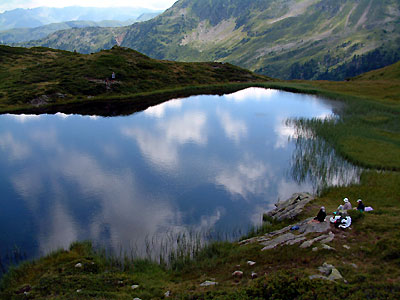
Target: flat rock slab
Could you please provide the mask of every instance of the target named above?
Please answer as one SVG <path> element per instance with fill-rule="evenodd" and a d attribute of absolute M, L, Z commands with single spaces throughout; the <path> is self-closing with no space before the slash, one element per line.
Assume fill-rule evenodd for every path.
<path fill-rule="evenodd" d="M 266 215 L 275 219 L 279 221 L 286 219 L 293 219 L 303 211 L 305 205 L 314 199 L 312 195 L 308 193 L 294 193 L 288 200 L 278 202 L 275 204 L 276 208 L 266 213 Z"/>
<path fill-rule="evenodd" d="M 302 224 L 299 224 L 299 232 L 307 234 L 308 233 L 322 233 L 327 231 L 330 230 L 330 223 L 327 221 L 319 223 L 320 222 L 310 222 L 312 223 L 307 222 Z"/>
<path fill-rule="evenodd" d="M 266 241 L 261 243 L 261 244 L 265 246 L 262 250 L 263 251 L 275 248 L 276 247 L 282 245 L 292 245 L 296 243 L 298 243 L 305 240 L 306 238 L 302 235 L 295 235 L 291 233 L 286 233 L 284 234 L 279 236 L 271 240 Z"/>

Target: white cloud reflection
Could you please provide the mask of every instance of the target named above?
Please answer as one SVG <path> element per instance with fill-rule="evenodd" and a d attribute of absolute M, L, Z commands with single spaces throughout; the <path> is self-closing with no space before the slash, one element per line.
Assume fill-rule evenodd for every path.
<path fill-rule="evenodd" d="M 137 142 L 142 153 L 150 162 L 162 167 L 170 168 L 175 167 L 179 162 L 178 156 L 179 146 L 190 142 L 200 145 L 205 145 L 207 142 L 206 121 L 207 119 L 205 114 L 201 112 L 189 112 L 180 117 L 176 117 L 157 123 L 155 130 L 146 130 L 134 127 L 126 127 L 121 129 L 122 135 L 132 138 Z"/>
<path fill-rule="evenodd" d="M 222 185 L 229 192 L 234 195 L 237 194 L 241 196 L 246 200 L 250 194 L 261 194 L 265 192 L 269 186 L 269 182 L 272 177 L 270 171 L 265 163 L 247 158 L 243 161 L 240 162 L 235 166 L 230 167 L 223 170 L 216 176 L 215 180 L 218 185 Z"/>
<path fill-rule="evenodd" d="M 169 108 L 176 109 L 181 108 L 182 104 L 182 100 L 180 99 L 173 99 L 158 105 L 147 108 L 143 113 L 146 115 L 157 118 L 159 118 L 163 117 L 166 111 L 166 110 L 171 109 Z"/>
<path fill-rule="evenodd" d="M 6 116 L 11 118 L 17 121 L 17 122 L 24 123 L 29 121 L 36 120 L 40 119 L 41 116 L 40 115 L 24 114 L 17 115 L 15 114 L 6 114 Z"/>
<path fill-rule="evenodd" d="M 248 101 L 249 99 L 256 100 L 264 100 L 269 99 L 277 95 L 279 92 L 278 90 L 261 88 L 257 88 L 253 87 L 255 88 L 248 88 L 228 95 L 224 95 L 223 97 L 229 100 L 235 101 L 237 102 Z"/>
<path fill-rule="evenodd" d="M 30 156 L 31 152 L 30 148 L 27 144 L 17 140 L 14 137 L 11 133 L 7 132 L 0 135 L 0 148 L 8 158 L 9 161 L 23 160 Z"/>
<path fill-rule="evenodd" d="M 232 140 L 237 144 L 239 143 L 241 139 L 247 136 L 248 129 L 245 122 L 240 120 L 234 120 L 229 113 L 219 110 L 217 110 L 217 115 L 219 118 L 222 127 L 227 137 Z"/>
<path fill-rule="evenodd" d="M 68 211 L 66 207 L 62 205 L 60 201 L 56 201 L 53 206 L 49 214 L 48 219 L 49 217 L 48 224 L 42 224 L 42 228 L 40 229 L 39 240 L 39 246 L 41 254 L 46 254 L 52 251 L 56 250 L 60 248 L 67 249 L 71 243 L 78 240 L 78 229 L 76 224 L 73 219 L 72 215 L 68 213 Z"/>

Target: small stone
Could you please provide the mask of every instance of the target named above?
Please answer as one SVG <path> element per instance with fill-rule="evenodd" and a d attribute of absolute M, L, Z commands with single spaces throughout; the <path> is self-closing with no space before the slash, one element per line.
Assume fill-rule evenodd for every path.
<path fill-rule="evenodd" d="M 168 291 L 163 295 L 168 298 L 169 296 L 170 298 L 170 293 L 171 295 L 170 291 Z"/>
<path fill-rule="evenodd" d="M 322 248 L 326 250 L 331 250 L 336 251 L 336 249 L 332 247 L 328 246 L 330 245 L 322 244 Z"/>
<path fill-rule="evenodd" d="M 140 300 L 142 299 L 135 297 L 137 298 L 132 299 L 135 300 Z"/>
<path fill-rule="evenodd" d="M 318 247 L 313 247 L 312 250 L 314 252 L 318 251 Z"/>
<path fill-rule="evenodd" d="M 327 276 L 326 278 L 331 281 L 340 280 L 344 280 L 344 279 L 338 270 L 332 265 L 328 264 L 325 262 L 320 268 L 319 266 L 319 271 L 325 275 L 324 277 Z"/>
<path fill-rule="evenodd" d="M 243 276 L 243 272 L 241 271 L 234 271 L 232 274 L 232 276 L 238 278 L 242 278 Z"/>
<path fill-rule="evenodd" d="M 83 290 L 80 289 L 77 289 L 76 292 L 79 293 Z"/>
<path fill-rule="evenodd" d="M 131 289 L 134 289 L 132 290 L 139 288 L 139 285 L 133 285 L 132 284 Z"/>
<path fill-rule="evenodd" d="M 29 292 L 26 292 L 25 290 L 24 295 L 29 295 Z"/>
<path fill-rule="evenodd" d="M 343 249 L 344 248 L 348 250 L 350 249 L 350 246 L 346 245 L 343 245 Z"/>
<path fill-rule="evenodd" d="M 335 268 L 333 268 L 331 273 L 328 277 L 328 279 L 333 281 L 336 280 L 343 280 L 343 278 L 339 271 Z"/>
<path fill-rule="evenodd" d="M 256 262 L 252 261 L 247 261 L 247 264 L 250 266 L 252 266 L 256 264 Z"/>
<path fill-rule="evenodd" d="M 75 268 L 82 268 L 83 267 L 82 263 L 77 263 L 75 266 Z"/>
<path fill-rule="evenodd" d="M 329 232 L 328 237 L 322 240 L 321 239 L 321 243 L 326 244 L 332 242 L 335 236 L 332 232 Z"/>
<path fill-rule="evenodd" d="M 258 277 L 258 274 L 256 272 L 252 272 L 251 274 L 251 278 L 254 279 Z"/>
<path fill-rule="evenodd" d="M 207 286 L 211 286 L 216 285 L 219 283 L 212 281 L 208 281 L 208 280 L 204 282 L 199 285 L 203 287 Z"/>
<path fill-rule="evenodd" d="M 350 264 L 352 267 L 357 269 L 359 267 L 354 263 L 350 263 Z"/>

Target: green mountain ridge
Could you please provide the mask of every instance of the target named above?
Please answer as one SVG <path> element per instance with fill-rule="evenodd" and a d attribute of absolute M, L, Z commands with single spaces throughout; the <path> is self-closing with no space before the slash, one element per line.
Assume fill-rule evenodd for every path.
<path fill-rule="evenodd" d="M 88 29 L 83 32 L 78 30 L 58 32 L 44 39 L 24 44 L 24 46 L 43 46 L 87 53 L 116 44 L 134 49 L 154 58 L 182 61 L 214 61 L 229 62 L 262 74 L 285 79 L 327 79 L 342 80 L 395 62 L 400 59 L 400 2 L 395 0 L 258 0 L 254 1 L 248 0 L 180 0 L 161 15 L 149 21 L 126 27 L 119 35 L 119 43 L 110 37 L 110 30 L 103 30 L 98 39 L 103 41 L 90 47 L 91 41 L 78 43 L 82 35 L 95 36 L 93 29 Z"/>

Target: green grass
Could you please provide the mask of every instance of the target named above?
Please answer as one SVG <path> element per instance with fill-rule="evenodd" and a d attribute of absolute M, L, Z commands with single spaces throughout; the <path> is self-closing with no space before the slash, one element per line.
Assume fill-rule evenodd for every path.
<path fill-rule="evenodd" d="M 33 299 L 130 299 L 137 297 L 144 299 L 163 299 L 165 291 L 170 291 L 173 299 L 380 299 L 400 299 L 400 235 L 398 231 L 400 224 L 400 183 L 399 160 L 400 124 L 399 120 L 400 89 L 399 78 L 394 75 L 399 65 L 381 71 L 380 80 L 372 80 L 367 73 L 364 77 L 346 82 L 273 82 L 250 84 L 296 92 L 308 93 L 338 100 L 344 103 L 339 112 L 341 118 L 335 121 L 307 120 L 297 120 L 297 125 L 312 131 L 340 154 L 357 165 L 367 168 L 362 174 L 360 183 L 344 187 L 333 187 L 322 190 L 318 198 L 309 204 L 298 219 L 314 216 L 323 204 L 329 213 L 335 210 L 345 196 L 353 203 L 360 197 L 365 204 L 374 208 L 373 212 L 365 213 L 351 212 L 353 222 L 351 230 L 343 231 L 333 229 L 336 238 L 330 244 L 336 251 L 320 250 L 316 252 L 293 245 L 261 252 L 261 245 L 255 244 L 240 246 L 236 243 L 224 242 L 211 243 L 189 254 L 183 244 L 181 250 L 170 257 L 170 263 L 157 264 L 149 260 L 124 257 L 120 260 L 101 251 L 94 250 L 89 243 L 74 244 L 69 251 L 59 251 L 32 262 L 27 262 L 9 271 L 1 280 L 0 299 L 25 299 L 26 297 L 16 293 L 28 284 L 32 289 L 26 298 Z M 317 268 L 325 262 L 334 264 L 349 283 L 332 283 L 318 280 L 310 281 L 307 275 L 318 274 Z M 266 220 L 263 226 L 248 234 L 251 236 L 278 229 L 289 223 Z M 171 95 L 186 90 L 177 88 L 152 94 L 143 94 L 143 98 L 134 98 L 139 102 L 150 96 Z M 95 101 L 128 101 L 125 95 L 95 98 Z M 200 287 L 200 283 L 206 280 L 215 280 L 219 284 L 214 287 Z M 244 271 L 244 277 L 240 280 L 232 278 L 232 272 L 238 269 Z M 214 85 L 215 90 L 229 89 L 247 85 L 223 85 Z M 249 275 L 254 271 L 258 273 L 258 279 L 252 280 Z M 252 268 L 246 264 L 249 259 L 257 262 Z M 324 151 L 324 147 L 316 147 L 315 157 L 319 155 L 318 151 Z M 140 288 L 134 291 L 129 287 L 134 284 L 139 284 Z M 83 269 L 73 267 L 77 262 L 83 263 Z M 193 93 L 196 87 L 187 87 L 186 92 Z M 197 87 L 199 92 L 209 88 L 210 86 Z"/>
<path fill-rule="evenodd" d="M 215 63 L 182 63 L 154 60 L 133 50 L 118 47 L 90 55 L 85 55 L 64 51 L 42 48 L 25 49 L 0 46 L 0 88 L 1 92 L 0 103 L 0 111 L 11 111 L 19 108 L 32 107 L 32 101 L 41 96 L 46 95 L 48 99 L 45 104 L 64 104 L 78 100 L 82 100 L 94 97 L 106 98 L 131 97 L 137 94 L 195 86 L 211 85 L 244 82 L 258 82 L 268 80 L 268 78 L 254 74 L 248 71 L 229 64 Z M 116 81 L 109 84 L 107 89 L 106 80 L 111 80 L 112 71 L 116 73 Z"/>

